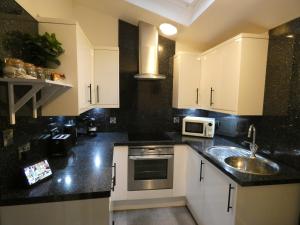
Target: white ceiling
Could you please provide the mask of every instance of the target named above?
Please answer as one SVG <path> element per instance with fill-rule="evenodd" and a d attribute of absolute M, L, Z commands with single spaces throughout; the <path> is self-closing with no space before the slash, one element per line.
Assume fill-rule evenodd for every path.
<path fill-rule="evenodd" d="M 141 0 L 124 0 L 136 6 L 140 7 L 153 13 L 167 18 L 180 24 L 187 26 L 191 25 L 215 0 Z"/>
<path fill-rule="evenodd" d="M 184 26 L 171 20 L 122 0 L 73 0 L 85 6 L 90 7 L 99 11 L 127 21 L 136 25 L 140 19 L 158 26 L 161 22 L 170 22 L 177 26 L 179 31 L 175 39 L 184 42 L 193 44 L 198 46 L 204 50 L 239 33 L 244 32 L 262 33 L 277 26 L 295 18 L 300 17 L 300 0 L 217 0 L 189 26 Z M 177 1 L 192 2 L 192 0 L 167 0 L 170 1 Z"/>

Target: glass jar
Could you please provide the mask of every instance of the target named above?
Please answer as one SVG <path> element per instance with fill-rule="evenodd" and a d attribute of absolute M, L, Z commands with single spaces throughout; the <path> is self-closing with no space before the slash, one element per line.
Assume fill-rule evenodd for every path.
<path fill-rule="evenodd" d="M 12 65 L 16 68 L 16 72 L 15 76 L 21 78 L 26 77 L 26 71 L 24 67 L 24 62 L 22 60 L 18 59 L 11 59 L 11 61 Z"/>
<path fill-rule="evenodd" d="M 40 79 L 45 79 L 45 75 L 44 70 L 42 67 L 36 67 L 37 78 Z"/>
<path fill-rule="evenodd" d="M 16 66 L 15 68 L 12 62 L 12 59 L 10 58 L 5 58 L 4 61 L 5 64 L 3 70 L 3 75 L 6 77 L 11 78 L 15 78 L 16 76 L 17 70 Z"/>
<path fill-rule="evenodd" d="M 34 65 L 29 63 L 25 63 L 24 66 L 27 73 L 29 75 L 36 78 L 37 77 L 36 68 Z"/>
<path fill-rule="evenodd" d="M 52 70 L 48 68 L 44 68 L 44 71 L 45 79 L 50 80 L 51 80 L 51 78 Z"/>

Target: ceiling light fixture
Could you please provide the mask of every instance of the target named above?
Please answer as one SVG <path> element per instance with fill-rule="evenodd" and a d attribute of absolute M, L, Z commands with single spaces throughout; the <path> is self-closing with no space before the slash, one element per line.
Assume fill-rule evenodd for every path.
<path fill-rule="evenodd" d="M 159 28 L 162 33 L 167 36 L 172 36 L 176 34 L 177 34 L 177 29 L 176 27 L 172 25 L 167 23 L 164 23 L 160 25 Z"/>

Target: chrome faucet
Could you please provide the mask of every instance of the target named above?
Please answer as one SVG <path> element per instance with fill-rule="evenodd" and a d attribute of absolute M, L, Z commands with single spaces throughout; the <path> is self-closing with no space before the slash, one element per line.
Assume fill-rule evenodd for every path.
<path fill-rule="evenodd" d="M 258 145 L 256 143 L 256 129 L 254 125 L 252 125 L 254 124 L 250 125 L 248 132 L 248 138 L 251 138 L 251 133 L 252 135 L 252 142 L 246 142 L 249 143 L 250 146 L 251 156 L 249 157 L 254 158 L 256 157 L 256 153 L 258 150 Z"/>

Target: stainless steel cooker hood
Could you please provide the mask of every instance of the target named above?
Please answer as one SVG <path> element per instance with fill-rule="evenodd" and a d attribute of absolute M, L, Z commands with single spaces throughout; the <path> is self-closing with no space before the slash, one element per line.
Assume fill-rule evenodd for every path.
<path fill-rule="evenodd" d="M 161 80 L 166 78 L 166 76 L 164 75 L 158 74 L 158 31 L 156 27 L 155 26 L 141 21 L 140 23 L 139 21 L 139 74 L 133 76 L 137 79 L 142 80 Z"/>

